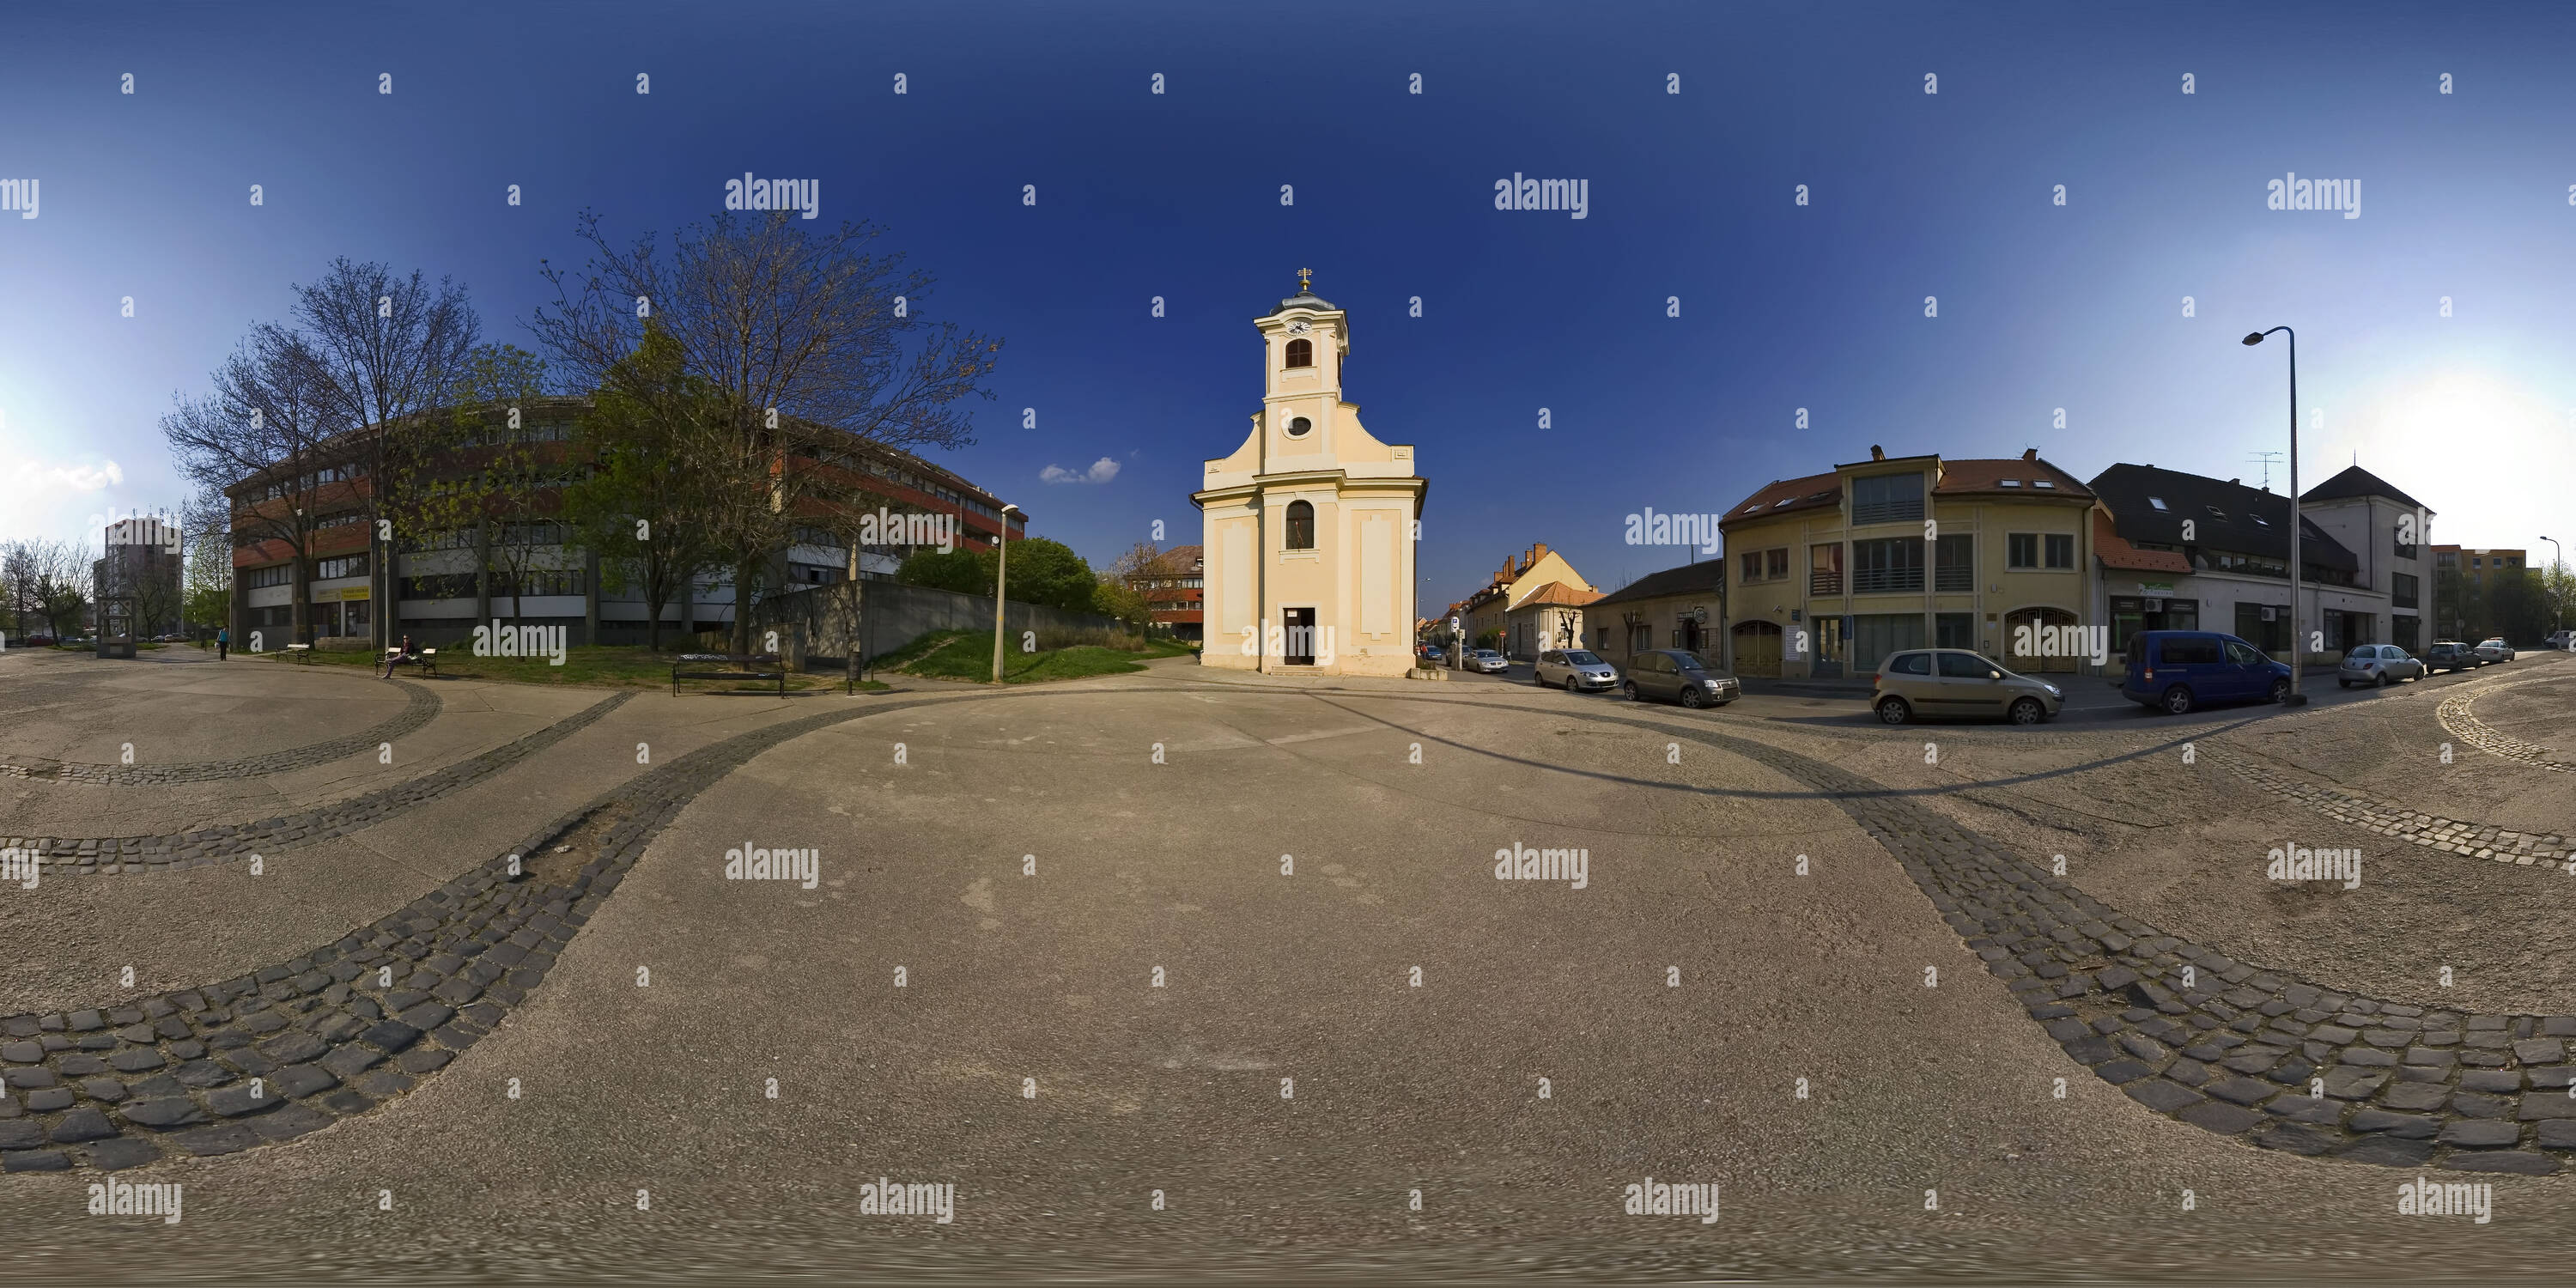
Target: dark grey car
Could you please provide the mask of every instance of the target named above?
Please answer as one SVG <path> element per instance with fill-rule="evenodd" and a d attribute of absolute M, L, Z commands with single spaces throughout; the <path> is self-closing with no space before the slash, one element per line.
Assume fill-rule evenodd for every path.
<path fill-rule="evenodd" d="M 1632 657 L 1622 689 L 1633 700 L 1657 699 L 1675 701 L 1689 708 L 1727 705 L 1742 694 L 1737 678 L 1691 652 L 1680 650 L 1652 650 Z"/>

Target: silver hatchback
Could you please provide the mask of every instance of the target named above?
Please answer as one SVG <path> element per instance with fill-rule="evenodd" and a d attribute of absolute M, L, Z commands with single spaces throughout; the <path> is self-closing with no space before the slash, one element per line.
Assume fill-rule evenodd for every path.
<path fill-rule="evenodd" d="M 1562 687 L 1571 692 L 1591 690 L 1608 690 L 1618 687 L 1620 681 L 1616 668 L 1588 650 L 1544 650 L 1538 657 L 1534 669 L 1536 683 L 1542 687 Z"/>
<path fill-rule="evenodd" d="M 2428 673 L 2425 662 L 2409 655 L 2399 645 L 2355 645 L 2347 651 L 2338 668 L 2337 677 L 2339 687 L 2349 688 L 2357 684 L 2381 686 L 2400 681 L 2425 678 Z"/>

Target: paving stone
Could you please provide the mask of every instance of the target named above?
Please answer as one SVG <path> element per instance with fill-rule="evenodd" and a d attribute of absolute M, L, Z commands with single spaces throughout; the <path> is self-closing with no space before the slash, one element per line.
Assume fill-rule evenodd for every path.
<path fill-rule="evenodd" d="M 71 1110 L 55 1123 L 50 1134 L 52 1141 L 62 1144 L 72 1144 L 118 1135 L 117 1130 L 99 1110 L 85 1106 Z"/>
<path fill-rule="evenodd" d="M 2453 1121 L 2444 1128 L 2438 1138 L 2440 1143 L 2468 1149 L 2493 1149 L 2508 1148 L 2519 1142 L 2521 1127 L 2513 1122 L 2463 1119 Z"/>
<path fill-rule="evenodd" d="M 44 1125 L 32 1119 L 18 1118 L 0 1121 L 0 1150 L 18 1150 L 32 1148 L 44 1143 L 46 1136 Z"/>
<path fill-rule="evenodd" d="M 301 1099 L 329 1090 L 339 1085 L 339 1079 L 319 1066 L 307 1064 L 299 1064 L 282 1067 L 275 1078 L 275 1086 L 279 1092 L 291 1098 Z"/>
<path fill-rule="evenodd" d="M 129 1102 L 119 1107 L 118 1114 L 127 1120 L 150 1128 L 165 1130 L 208 1122 L 207 1115 L 194 1100 L 186 1097 L 162 1097 Z"/>
<path fill-rule="evenodd" d="M 291 1033 L 272 1040 L 259 1048 L 263 1053 L 283 1066 L 311 1061 L 329 1049 L 326 1042 L 308 1033 Z"/>
<path fill-rule="evenodd" d="M 124 1100 L 129 1094 L 125 1084 L 116 1079 L 108 1077 L 98 1077 L 83 1080 L 78 1086 L 82 1094 L 92 1099 L 111 1104 Z"/>
<path fill-rule="evenodd" d="M 289 1103 L 278 1107 L 275 1111 L 250 1120 L 250 1126 L 268 1140 L 289 1140 L 329 1125 L 333 1120 L 331 1116 L 305 1105 Z"/>
<path fill-rule="evenodd" d="M 2264 1107 L 2266 1112 L 2291 1121 L 2311 1124 L 2334 1125 L 2340 1121 L 2347 1106 L 2333 1099 L 2304 1096 L 2280 1096 Z"/>
<path fill-rule="evenodd" d="M 2255 1136 L 2253 1142 L 2264 1148 L 2311 1156 L 2324 1154 L 2341 1144 L 2343 1140 L 2339 1133 L 2303 1123 L 2278 1123 Z"/>
<path fill-rule="evenodd" d="M 261 1138 L 248 1128 L 236 1122 L 222 1125 L 202 1128 L 178 1134 L 171 1139 L 180 1147 L 197 1156 L 213 1156 L 237 1152 L 259 1143 Z"/>
<path fill-rule="evenodd" d="M 2280 1093 L 2280 1086 L 2253 1079 L 2240 1077 L 2220 1080 L 2201 1088 L 2204 1093 L 2240 1105 L 2252 1105 Z"/>
<path fill-rule="evenodd" d="M 2395 1167 L 2417 1167 L 2429 1162 L 2434 1152 L 2434 1144 L 2428 1140 L 2405 1139 L 2380 1134 L 2338 1149 L 2333 1156 L 2349 1160 Z"/>
<path fill-rule="evenodd" d="M 383 1055 L 366 1048 L 352 1044 L 339 1046 L 318 1062 L 320 1066 L 343 1080 L 352 1078 L 383 1061 Z"/>
<path fill-rule="evenodd" d="M 2264 1120 L 2263 1115 L 2232 1105 L 2210 1100 L 2201 1100 L 2174 1113 L 2174 1117 L 2211 1131 L 2231 1135 L 2243 1133 Z"/>
<path fill-rule="evenodd" d="M 126 1073 L 141 1073 L 165 1067 L 166 1061 L 158 1051 L 147 1047 L 138 1047 L 117 1051 L 105 1062 L 118 1071 Z"/>
<path fill-rule="evenodd" d="M 2512 1112 L 2513 1106 L 2508 1100 L 2493 1096 L 2469 1092 L 2458 1092 L 2453 1095 L 2450 1102 L 2451 1109 L 2467 1118 L 2482 1119 L 2504 1118 Z"/>
<path fill-rule="evenodd" d="M 380 1021 L 360 1035 L 360 1040 L 388 1054 L 397 1053 L 409 1046 L 421 1036 L 421 1030 L 398 1020 Z"/>
<path fill-rule="evenodd" d="M 2560 1170 L 2560 1164 L 2555 1160 L 2539 1155 L 2517 1151 L 2501 1151 L 2487 1154 L 2453 1154 L 2447 1156 L 2436 1165 L 2449 1170 L 2476 1172 L 2499 1172 L 2538 1176 L 2554 1174 Z"/>
<path fill-rule="evenodd" d="M 70 1169 L 71 1163 L 68 1153 L 61 1150 L 13 1152 L 0 1157 L 0 1170 L 11 1172 L 61 1171 Z"/>
<path fill-rule="evenodd" d="M 163 1155 L 158 1146 L 143 1139 L 119 1136 L 94 1142 L 89 1148 L 88 1155 L 90 1164 L 103 1170 L 120 1170 L 157 1161 Z"/>

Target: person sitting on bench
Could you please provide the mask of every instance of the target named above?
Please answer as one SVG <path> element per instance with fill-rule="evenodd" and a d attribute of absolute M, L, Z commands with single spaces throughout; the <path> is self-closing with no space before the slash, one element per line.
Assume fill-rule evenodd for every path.
<path fill-rule="evenodd" d="M 412 650 L 411 636 L 405 634 L 398 649 L 389 651 L 385 660 L 383 678 L 391 679 L 396 665 L 417 662 Z"/>

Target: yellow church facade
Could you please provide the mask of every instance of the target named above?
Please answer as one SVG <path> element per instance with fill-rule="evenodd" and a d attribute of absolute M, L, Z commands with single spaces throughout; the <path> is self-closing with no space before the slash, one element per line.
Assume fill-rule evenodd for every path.
<path fill-rule="evenodd" d="M 1205 624 L 1201 665 L 1272 673 L 1401 676 L 1415 667 L 1415 554 L 1426 481 L 1418 473 L 1413 446 L 1382 443 L 1361 425 L 1358 406 L 1343 399 L 1342 368 L 1350 350 L 1346 314 L 1305 287 L 1301 273 L 1301 291 L 1254 321 L 1263 341 L 1265 397 L 1248 436 L 1231 456 L 1205 461 L 1202 489 L 1191 498 L 1202 514 Z"/>

